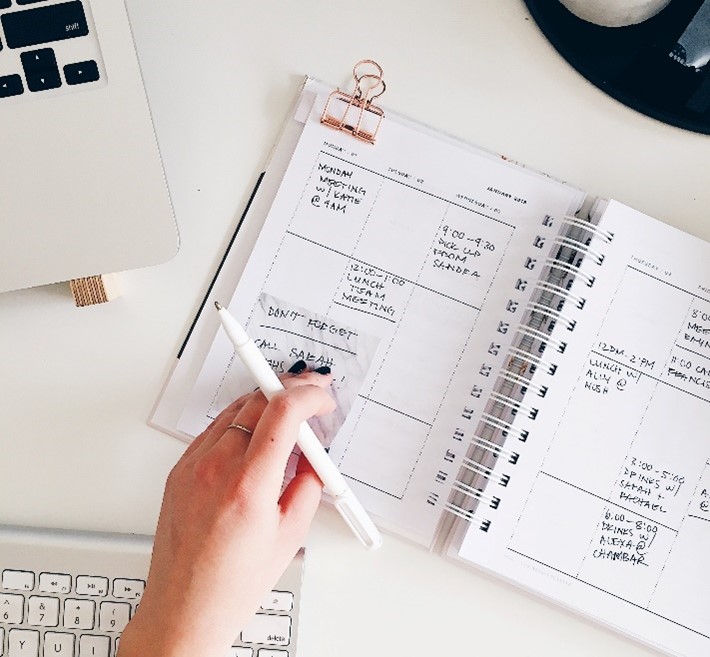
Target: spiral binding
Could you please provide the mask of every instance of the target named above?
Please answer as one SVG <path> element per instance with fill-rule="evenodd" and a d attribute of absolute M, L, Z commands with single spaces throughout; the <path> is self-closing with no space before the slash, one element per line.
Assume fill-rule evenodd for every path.
<path fill-rule="evenodd" d="M 509 434 L 517 436 L 521 441 L 526 442 L 528 434 L 525 430 L 519 430 L 512 427 L 511 423 L 506 422 L 495 416 L 489 413 L 482 413 L 482 422 L 492 428 L 500 431 L 505 437 Z"/>
<path fill-rule="evenodd" d="M 527 411 L 529 419 L 535 419 L 538 413 L 538 409 L 524 405 L 518 401 L 506 395 L 503 395 L 496 391 L 493 391 L 490 396 L 490 399 L 510 408 L 514 410 L 516 413 L 522 410 Z"/>
<path fill-rule="evenodd" d="M 557 365 L 540 357 L 534 355 L 528 351 L 512 346 L 509 352 L 519 362 L 523 362 L 527 364 L 531 367 L 531 371 L 542 368 L 552 375 L 556 372 Z"/>
<path fill-rule="evenodd" d="M 514 451 L 505 449 L 500 445 L 474 435 L 473 441 L 476 445 L 499 456 L 502 455 L 507 456 L 510 463 L 513 464 L 517 463 L 519 457 L 519 453 Z"/>
<path fill-rule="evenodd" d="M 562 236 L 558 236 L 552 243 L 561 246 L 566 246 L 579 251 L 583 253 L 587 256 L 592 256 L 597 264 L 602 264 L 604 259 L 604 255 L 597 251 L 591 248 L 588 244 Z"/>
<path fill-rule="evenodd" d="M 515 467 L 522 452 L 502 446 L 511 437 L 525 444 L 531 432 L 515 425 L 516 417 L 523 412 L 531 422 L 537 417 L 539 409 L 522 401 L 532 393 L 543 399 L 548 391 L 548 386 L 531 381 L 534 373 L 541 369 L 551 376 L 557 371 L 557 362 L 539 355 L 550 349 L 563 354 L 568 343 L 550 336 L 554 328 L 559 322 L 573 332 L 578 321 L 562 310 L 571 303 L 575 312 L 583 310 L 586 303 L 585 297 L 569 292 L 574 280 L 579 278 L 592 288 L 597 277 L 579 269 L 584 261 L 588 261 L 600 267 L 604 264 L 604 253 L 590 246 L 595 239 L 610 245 L 615 236 L 591 222 L 572 215 L 565 215 L 561 221 L 564 228 L 553 241 L 550 255 L 543 260 L 544 268 L 539 280 L 535 282 L 533 295 L 525 307 L 522 321 L 515 328 L 516 340 L 508 351 L 504 364 L 496 376 L 495 384 L 467 447 L 458 476 L 451 486 L 448 498 L 443 505 L 444 510 L 469 523 L 477 523 L 480 529 L 487 532 L 493 521 L 490 516 L 502 503 L 502 497 L 488 491 L 488 485 L 507 486 L 513 476 L 508 472 L 498 472 L 501 457 L 505 458 L 507 466 Z M 516 288 L 524 290 L 527 282 L 519 279 Z M 544 240 L 538 237 L 534 245 L 540 248 Z M 529 257 L 525 267 L 530 268 L 535 259 Z M 457 440 L 462 440 L 464 432 L 457 430 Z M 473 417 L 470 412 L 463 417 Z"/>
<path fill-rule="evenodd" d="M 535 284 L 535 288 L 544 292 L 548 292 L 562 297 L 566 297 L 566 299 L 574 302 L 577 309 L 583 309 L 586 302 L 585 298 L 574 294 L 559 285 L 555 285 L 547 281 L 540 281 Z"/>
<path fill-rule="evenodd" d="M 486 467 L 479 462 L 465 457 L 462 463 L 462 467 L 481 476 L 487 480 L 491 480 L 492 479 L 501 486 L 505 486 L 509 483 L 510 477 L 509 475 L 498 475 L 496 472 L 494 477 L 494 471 L 490 468 Z"/>
<path fill-rule="evenodd" d="M 481 516 L 476 515 L 473 511 L 466 510 L 452 503 L 449 502 L 445 503 L 443 508 L 452 514 L 464 520 L 469 523 L 476 521 L 480 522 L 480 529 L 487 531 L 490 526 L 490 520 Z"/>
<path fill-rule="evenodd" d="M 602 239 L 607 243 L 611 243 L 614 237 L 614 233 L 610 231 L 605 231 L 598 226 L 574 215 L 564 215 L 562 219 L 562 223 L 569 226 L 578 228 L 583 231 Z"/>
<path fill-rule="evenodd" d="M 545 397 L 549 387 L 532 383 L 530 380 L 516 374 L 506 369 L 501 369 L 499 373 L 499 377 L 509 382 L 513 385 L 517 385 L 524 389 L 523 395 L 527 389 L 533 390 L 541 397 Z"/>
<path fill-rule="evenodd" d="M 521 324 L 517 329 L 519 333 L 523 333 L 533 339 L 537 339 L 548 344 L 555 345 L 558 352 L 562 353 L 566 350 L 567 343 L 563 341 L 554 340 L 547 334 L 543 332 Z"/>
<path fill-rule="evenodd" d="M 564 262 L 555 257 L 545 259 L 545 263 L 551 268 L 563 270 L 574 277 L 578 276 L 586 282 L 588 287 L 592 287 L 597 277 L 579 271 L 579 266 Z"/>

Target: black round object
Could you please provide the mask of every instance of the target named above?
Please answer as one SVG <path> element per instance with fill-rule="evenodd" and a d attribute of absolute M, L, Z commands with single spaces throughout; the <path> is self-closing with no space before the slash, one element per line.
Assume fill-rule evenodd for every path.
<path fill-rule="evenodd" d="M 610 28 L 594 25 L 575 16 L 557 0 L 525 0 L 531 14 L 544 34 L 563 57 L 581 74 L 606 93 L 630 107 L 669 124 L 700 133 L 710 134 L 710 63 L 698 68 L 683 63 L 685 54 L 679 40 L 705 0 L 672 0 L 668 6 L 653 17 L 637 25 Z M 705 24 L 706 44 L 710 49 L 710 24 Z"/>

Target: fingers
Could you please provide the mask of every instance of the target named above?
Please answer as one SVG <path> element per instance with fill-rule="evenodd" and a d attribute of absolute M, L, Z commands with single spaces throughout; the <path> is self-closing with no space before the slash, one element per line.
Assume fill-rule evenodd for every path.
<path fill-rule="evenodd" d="M 209 435 L 201 438 L 201 447 L 193 453 L 195 458 L 200 458 L 213 449 L 217 449 L 219 458 L 233 459 L 238 456 L 244 455 L 258 423 L 267 405 L 266 399 L 261 392 L 257 391 L 240 398 L 224 410 L 210 426 Z M 281 381 L 286 389 L 309 385 L 323 388 L 331 384 L 332 377 L 312 371 L 301 374 L 286 374 Z M 239 429 L 229 428 L 229 424 L 238 424 L 252 431 L 251 436 L 246 432 Z"/>
<path fill-rule="evenodd" d="M 211 450 L 225 434 L 229 425 L 233 422 L 238 422 L 247 427 L 254 427 L 267 401 L 259 390 L 242 396 L 224 409 L 210 425 L 192 444 L 190 452 L 185 455 L 192 459 L 199 459 Z M 245 412 L 250 417 L 254 417 L 253 421 L 242 417 Z"/>
<path fill-rule="evenodd" d="M 269 403 L 260 419 L 247 449 L 246 458 L 259 475 L 270 478 L 273 484 L 280 487 L 288 458 L 294 446 L 301 423 L 312 417 L 330 412 L 335 408 L 335 403 L 328 393 L 317 385 L 297 385 L 275 395 Z"/>
<path fill-rule="evenodd" d="M 204 451 L 205 447 L 214 442 L 215 439 L 214 432 L 219 423 L 220 427 L 224 417 L 233 417 L 243 407 L 251 393 L 242 396 L 235 400 L 218 415 L 202 433 L 193 440 L 183 454 L 183 459 L 192 456 L 199 451 Z M 223 429 L 219 434 L 223 433 Z"/>
<path fill-rule="evenodd" d="M 266 486 L 274 502 L 279 499 L 287 461 L 296 441 L 300 424 L 310 417 L 332 411 L 335 404 L 324 389 L 333 379 L 327 374 L 310 371 L 297 374 L 284 375 L 282 381 L 286 391 L 277 394 L 268 404 L 263 394 L 257 391 L 241 397 L 227 407 L 193 443 L 183 457 L 195 463 L 207 458 L 228 467 L 223 471 L 238 479 L 247 478 Z M 235 423 L 253 432 L 231 427 Z M 304 481 L 312 480 L 320 481 L 311 474 Z M 298 491 L 303 484 L 299 483 L 294 490 Z"/>
<path fill-rule="evenodd" d="M 227 435 L 229 424 L 237 423 L 253 430 L 266 405 L 266 400 L 261 392 L 257 390 L 241 396 L 224 409 L 212 422 L 190 445 L 184 453 L 184 457 L 198 457 L 213 447 L 222 437 Z M 301 372 L 306 363 L 300 360 L 282 378 L 283 385 L 287 388 L 303 385 L 316 385 L 324 387 L 330 384 L 333 378 L 326 374 L 322 374 L 315 371 Z"/>
<path fill-rule="evenodd" d="M 225 424 L 215 429 L 215 439 L 213 446 L 221 448 L 228 452 L 222 456 L 226 458 L 232 458 L 246 453 L 247 449 L 255 428 L 267 404 L 265 397 L 260 392 L 259 395 L 254 394 L 238 412 L 232 417 L 227 416 Z"/>
<path fill-rule="evenodd" d="M 314 385 L 323 388 L 328 387 L 332 382 L 332 377 L 329 372 L 325 373 L 314 370 L 295 375 L 286 375 L 281 379 L 285 389 L 305 385 Z"/>

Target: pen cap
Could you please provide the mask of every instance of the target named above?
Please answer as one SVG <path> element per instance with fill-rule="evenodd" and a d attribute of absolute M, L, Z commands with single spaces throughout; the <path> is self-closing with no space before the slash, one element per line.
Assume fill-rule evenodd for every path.
<path fill-rule="evenodd" d="M 379 531 L 352 492 L 349 488 L 347 493 L 334 499 L 334 505 L 349 527 L 367 549 L 372 550 L 378 549 L 382 544 L 382 537 Z"/>

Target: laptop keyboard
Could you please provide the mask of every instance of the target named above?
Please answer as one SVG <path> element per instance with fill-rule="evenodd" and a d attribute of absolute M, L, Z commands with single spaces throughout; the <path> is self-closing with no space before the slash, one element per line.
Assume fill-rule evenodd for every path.
<path fill-rule="evenodd" d="M 0 0 L 0 102 L 52 96 L 73 91 L 103 86 L 106 82 L 104 67 L 88 0 Z"/>
<path fill-rule="evenodd" d="M 0 657 L 116 657 L 121 633 L 139 605 L 145 586 L 152 546 L 151 537 L 0 526 Z M 296 657 L 297 621 L 299 611 L 303 556 L 300 552 L 271 592 L 264 599 L 258 612 L 237 637 L 225 657 Z"/>

